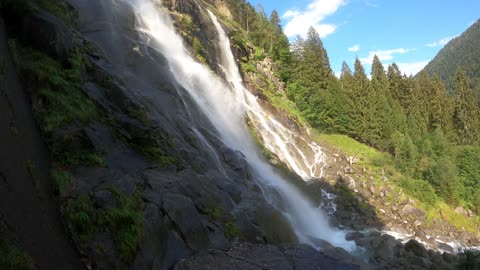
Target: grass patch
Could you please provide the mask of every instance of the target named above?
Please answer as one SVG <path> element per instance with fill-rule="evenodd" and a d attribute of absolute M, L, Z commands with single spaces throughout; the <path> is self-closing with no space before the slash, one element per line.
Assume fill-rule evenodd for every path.
<path fill-rule="evenodd" d="M 52 153 L 55 160 L 63 167 L 68 167 L 81 165 L 90 166 L 95 166 L 106 167 L 106 161 L 103 153 L 96 152 L 92 147 L 85 142 L 80 135 L 76 134 L 68 134 L 55 139 L 51 146 Z"/>
<path fill-rule="evenodd" d="M 35 3 L 37 3 L 38 7 L 39 8 L 43 9 L 48 12 L 60 19 L 61 21 L 67 25 L 72 26 L 75 24 L 75 13 L 71 7 L 66 0 L 39 0 Z"/>
<path fill-rule="evenodd" d="M 226 221 L 223 226 L 224 230 L 224 234 L 229 240 L 233 240 L 234 238 L 241 237 L 241 233 L 240 229 L 238 225 L 232 221 Z"/>
<path fill-rule="evenodd" d="M 95 232 L 106 231 L 110 232 L 115 243 L 118 254 L 124 262 L 130 262 L 134 259 L 137 252 L 141 246 L 144 236 L 144 224 L 143 203 L 140 197 L 141 193 L 139 189 L 131 196 L 127 196 L 116 188 L 106 189 L 115 196 L 116 202 L 116 206 L 102 209 L 95 209 L 89 195 L 87 194 L 82 195 L 75 199 L 68 201 L 65 207 L 65 214 L 73 229 L 74 237 L 81 241 L 89 241 Z"/>
<path fill-rule="evenodd" d="M 219 207 L 216 207 L 212 208 L 205 208 L 200 210 L 203 214 L 207 215 L 210 219 L 216 221 L 220 220 L 220 219 L 223 215 L 223 209 Z"/>
<path fill-rule="evenodd" d="M 15 247 L 7 243 L 0 239 L 0 269 L 5 270 L 33 270 L 34 266 L 33 259 L 29 255 Z"/>
<path fill-rule="evenodd" d="M 53 169 L 51 173 L 51 179 L 54 190 L 57 195 L 64 195 L 71 182 L 72 175 L 68 171 L 60 169 Z"/>
<path fill-rule="evenodd" d="M 113 236 L 117 249 L 122 260 L 129 262 L 133 260 L 143 241 L 144 235 L 144 217 L 142 207 L 143 207 L 142 202 L 137 198 L 141 195 L 138 190 L 133 196 L 129 197 L 124 194 L 115 188 L 111 188 L 110 191 L 116 196 L 118 207 L 105 209 L 100 213 L 99 220 L 99 225 L 102 227 L 107 229 Z"/>
<path fill-rule="evenodd" d="M 359 158 L 361 163 L 371 163 L 372 160 L 379 159 L 383 157 L 382 153 L 375 149 L 359 142 L 345 135 L 333 134 L 321 134 L 317 132 L 312 132 L 314 133 L 314 137 L 321 141 L 324 141 L 337 148 L 343 151 L 346 155 L 350 155 L 355 156 Z"/>
<path fill-rule="evenodd" d="M 88 65 L 81 50 L 77 48 L 71 56 L 69 60 L 69 65 L 66 69 L 62 64 L 43 53 L 31 48 L 25 47 L 12 40 L 9 43 L 15 64 L 19 73 L 24 81 L 28 82 L 31 89 L 42 101 L 41 106 L 38 110 L 38 117 L 42 128 L 47 134 L 56 129 L 72 123 L 85 123 L 97 118 L 98 113 L 94 103 L 84 94 L 80 88 L 81 84 L 81 75 L 86 69 Z"/>
<path fill-rule="evenodd" d="M 77 198 L 68 201 L 64 209 L 65 210 L 65 214 L 72 226 L 73 232 L 75 237 L 82 241 L 86 241 L 90 239 L 92 235 L 95 230 L 95 226 L 96 216 L 95 209 L 89 195 L 84 193 Z"/>

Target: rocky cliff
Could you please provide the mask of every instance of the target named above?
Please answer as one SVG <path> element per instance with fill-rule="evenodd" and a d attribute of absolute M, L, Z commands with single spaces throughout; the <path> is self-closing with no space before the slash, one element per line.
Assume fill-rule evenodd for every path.
<path fill-rule="evenodd" d="M 363 230 L 370 228 L 381 229 L 382 225 L 373 210 L 358 202 L 367 201 L 359 195 L 349 197 L 351 203 L 339 206 L 342 214 L 331 220 L 334 225 L 363 231 L 349 233 L 347 238 L 368 251 L 356 256 L 317 238 L 321 251 L 300 243 L 288 219 L 267 198 L 244 154 L 229 147 L 221 140 L 218 130 L 175 78 L 166 57 L 156 50 L 146 32 L 139 31 L 131 1 L 94 0 L 48 1 L 10 0 L 3 3 L 2 12 L 8 35 L 0 24 L 2 63 L 0 122 L 2 143 L 0 171 L 1 213 L 0 233 L 32 255 L 38 269 L 344 269 L 400 269 L 443 269 L 457 262 L 454 256 L 428 251 L 415 240 L 404 245 L 390 236 Z M 217 35 L 206 10 L 214 3 L 225 13 L 229 10 L 220 2 L 192 1 L 163 1 L 192 54 L 221 77 Z M 334 192 L 352 184 L 347 177 L 336 186 L 322 183 L 307 184 L 291 174 L 277 157 L 269 156 L 304 195 L 328 211 L 333 203 L 323 190 Z M 260 97 L 265 80 L 272 81 L 281 94 L 283 88 L 269 71 L 273 65 L 266 60 L 255 64 L 262 74 L 244 73 L 250 90 Z M 262 101 L 263 106 L 287 126 L 306 136 L 308 132 L 292 117 L 270 103 L 266 96 Z M 346 158 L 336 167 L 332 165 L 327 174 L 334 175 L 349 164 Z M 334 158 L 334 150 L 326 150 Z M 252 53 L 244 50 L 239 56 Z M 354 216 L 364 216 L 355 222 Z M 40 223 L 46 226 L 31 226 Z"/>

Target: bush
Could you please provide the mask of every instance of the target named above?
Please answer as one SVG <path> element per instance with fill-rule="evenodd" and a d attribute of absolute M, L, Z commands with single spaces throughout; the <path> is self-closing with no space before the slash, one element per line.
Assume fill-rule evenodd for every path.
<path fill-rule="evenodd" d="M 94 103 L 84 94 L 80 88 L 81 84 L 81 73 L 85 70 L 87 66 L 86 62 L 83 58 L 82 52 L 78 49 L 70 56 L 70 67 L 66 68 L 57 61 L 43 53 L 30 48 L 21 46 L 16 42 L 11 40 L 9 43 L 15 64 L 24 81 L 28 82 L 33 90 L 43 101 L 42 107 L 39 110 L 38 114 L 42 129 L 49 134 L 55 129 L 75 122 L 84 123 L 97 118 L 97 111 Z"/>
<path fill-rule="evenodd" d="M 464 249 L 459 255 L 459 261 L 457 265 L 457 269 L 462 270 L 476 270 L 480 269 L 480 251 L 471 249 Z"/>
<path fill-rule="evenodd" d="M 430 206 L 434 206 L 438 199 L 432 186 L 426 182 L 422 180 L 413 179 L 408 177 L 402 177 L 397 180 L 402 188 L 404 188 L 407 194 L 414 197 L 420 201 Z"/>
<path fill-rule="evenodd" d="M 143 241 L 144 233 L 144 217 L 139 201 L 127 196 L 121 192 L 113 188 L 109 190 L 115 195 L 117 201 L 118 207 L 105 209 L 101 213 L 99 219 L 99 225 L 104 228 L 108 229 L 111 233 L 113 237 L 120 256 L 125 262 L 131 262 L 134 258 Z"/>
<path fill-rule="evenodd" d="M 55 191 L 57 195 L 63 195 L 66 191 L 67 188 L 70 184 L 72 175 L 67 171 L 58 169 L 56 169 L 52 171 L 51 176 L 52 183 Z"/>
<path fill-rule="evenodd" d="M 27 254 L 12 246 L 0 240 L 0 269 L 5 270 L 33 270 L 34 266 L 32 258 Z"/>

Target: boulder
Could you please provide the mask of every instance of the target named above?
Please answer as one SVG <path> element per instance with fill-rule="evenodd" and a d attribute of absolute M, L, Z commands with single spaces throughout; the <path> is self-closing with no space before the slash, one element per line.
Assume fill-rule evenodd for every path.
<path fill-rule="evenodd" d="M 366 236 L 363 233 L 359 232 L 350 232 L 346 234 L 345 239 L 348 241 L 354 241 L 358 239 L 364 238 Z"/>
<path fill-rule="evenodd" d="M 205 249 L 208 245 L 208 239 L 207 232 L 203 225 L 202 220 L 191 199 L 179 194 L 168 194 L 163 197 L 163 203 L 162 207 L 169 218 L 175 225 L 182 236 L 190 247 L 195 250 L 200 250 Z"/>
<path fill-rule="evenodd" d="M 422 257 L 422 258 L 427 256 L 427 251 L 424 246 L 415 240 L 411 239 L 413 240 L 409 240 L 405 245 L 405 250 L 414 254 L 415 256 Z"/>
<path fill-rule="evenodd" d="M 425 216 L 425 212 L 422 210 L 417 208 L 410 204 L 406 204 L 401 210 L 401 214 L 404 215 L 413 215 L 423 219 Z"/>
<path fill-rule="evenodd" d="M 44 51 L 53 57 L 65 61 L 67 60 L 73 47 L 73 36 L 71 30 L 61 21 L 56 17 L 44 11 L 40 11 L 28 15 L 21 19 L 21 32 L 20 30 L 21 39 L 36 48 Z"/>

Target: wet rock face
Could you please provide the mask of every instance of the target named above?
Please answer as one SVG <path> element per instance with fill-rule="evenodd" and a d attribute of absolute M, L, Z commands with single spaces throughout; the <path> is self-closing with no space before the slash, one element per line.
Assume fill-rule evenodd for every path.
<path fill-rule="evenodd" d="M 176 270 L 218 270 L 223 269 L 242 270 L 249 269 L 254 270 L 267 269 L 271 270 L 318 269 L 359 270 L 360 266 L 353 263 L 345 262 L 345 258 L 336 258 L 330 255 L 317 251 L 309 246 L 301 245 L 291 245 L 275 246 L 263 245 L 243 244 L 226 251 L 210 251 L 206 254 L 198 255 L 182 261 L 173 268 Z"/>
<path fill-rule="evenodd" d="M 365 248 L 370 252 L 367 252 L 370 269 L 454 269 L 457 261 L 456 256 L 449 256 L 452 254 L 435 252 L 431 250 L 427 251 L 425 247 L 415 240 L 411 240 L 404 244 L 389 235 L 383 234 L 383 235 L 378 232 L 371 232 L 365 235 L 355 234 L 350 234 L 349 238 L 354 238 L 357 245 Z"/>

